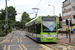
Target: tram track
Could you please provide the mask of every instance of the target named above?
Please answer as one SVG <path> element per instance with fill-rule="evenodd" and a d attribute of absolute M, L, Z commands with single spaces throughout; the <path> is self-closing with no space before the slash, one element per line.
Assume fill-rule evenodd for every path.
<path fill-rule="evenodd" d="M 20 39 L 19 34 L 18 34 L 19 42 L 22 48 L 22 50 L 25 50 L 25 49 Z M 18 32 L 19 33 L 19 32 Z"/>

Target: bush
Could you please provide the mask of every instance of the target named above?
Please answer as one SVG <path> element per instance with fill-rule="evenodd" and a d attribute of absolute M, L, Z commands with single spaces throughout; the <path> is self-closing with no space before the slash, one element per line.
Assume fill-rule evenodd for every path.
<path fill-rule="evenodd" d="M 4 31 L 0 31 L 0 36 L 5 36 L 6 34 L 6 30 L 2 30 Z M 7 34 L 8 33 L 11 31 L 7 30 Z"/>
<path fill-rule="evenodd" d="M 5 33 L 6 31 L 7 30 L 3 30 L 2 33 Z"/>
<path fill-rule="evenodd" d="M 11 31 L 7 30 L 7 34 L 8 33 Z"/>
<path fill-rule="evenodd" d="M 3 33 L 3 31 L 0 31 L 0 36 L 5 36 L 6 34 L 7 33 Z"/>

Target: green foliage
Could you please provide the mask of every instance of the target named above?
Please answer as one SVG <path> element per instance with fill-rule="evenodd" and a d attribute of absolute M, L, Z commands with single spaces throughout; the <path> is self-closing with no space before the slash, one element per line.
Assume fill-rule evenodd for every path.
<path fill-rule="evenodd" d="M 2 30 L 4 31 L 0 31 L 0 36 L 5 36 L 6 34 L 6 30 Z M 7 34 L 8 33 L 11 31 L 7 30 Z"/>
<path fill-rule="evenodd" d="M 15 21 L 15 17 L 17 14 L 15 8 L 13 6 L 9 6 L 8 8 L 7 6 L 8 12 L 8 19 L 9 17 L 10 21 L 14 21 L 15 23 L 16 19 Z"/>
<path fill-rule="evenodd" d="M 13 6 L 9 6 L 8 8 L 7 6 L 8 12 L 8 30 L 7 31 L 8 33 L 12 31 L 12 27 L 14 26 L 15 22 L 16 22 L 15 17 L 17 14 L 15 8 Z M 0 12 L 1 10 L 0 17 L 0 29 L 2 29 L 2 31 L 0 31 L 1 35 L 5 35 L 4 34 L 6 31 L 4 27 L 5 23 L 6 11 L 6 7 L 5 9 L 1 9 Z"/>
<path fill-rule="evenodd" d="M 29 22 L 31 19 L 29 16 L 30 15 L 26 12 L 23 12 L 21 19 L 21 27 L 24 28 L 25 27 L 25 23 Z"/>
<path fill-rule="evenodd" d="M 1 33 L 0 31 L 0 37 L 3 36 L 7 35 L 5 34 L 7 33 Z"/>

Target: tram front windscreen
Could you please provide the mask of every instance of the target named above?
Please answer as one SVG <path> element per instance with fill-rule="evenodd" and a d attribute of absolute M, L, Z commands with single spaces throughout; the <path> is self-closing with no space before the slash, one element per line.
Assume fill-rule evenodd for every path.
<path fill-rule="evenodd" d="M 43 32 L 56 32 L 56 18 L 54 17 L 42 17 L 43 30 Z"/>

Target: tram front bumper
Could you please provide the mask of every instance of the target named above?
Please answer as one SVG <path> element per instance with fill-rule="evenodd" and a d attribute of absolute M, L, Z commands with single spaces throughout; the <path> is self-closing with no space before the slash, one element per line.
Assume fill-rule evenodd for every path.
<path fill-rule="evenodd" d="M 58 40 L 58 38 L 54 38 L 50 37 L 48 38 L 41 38 L 41 42 L 57 42 Z"/>

